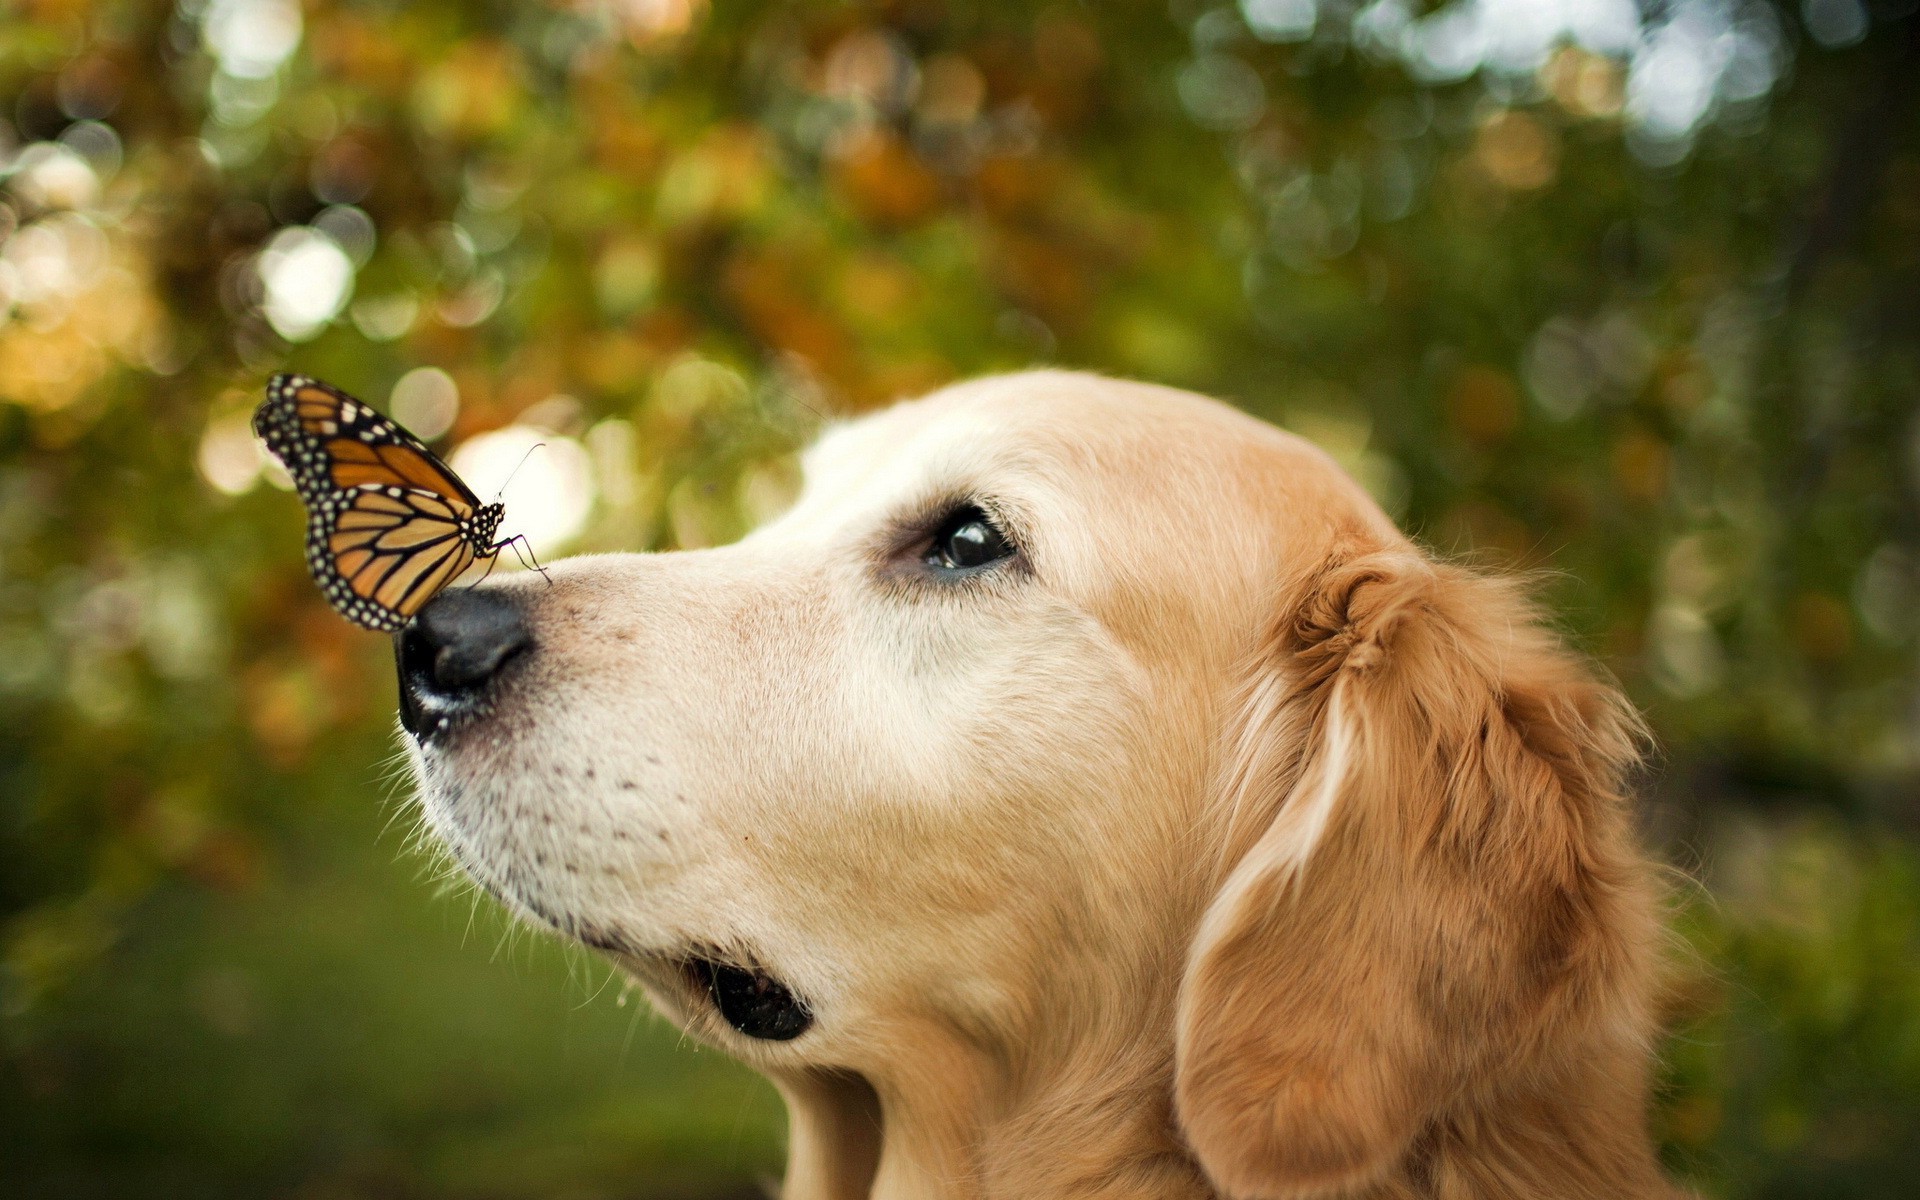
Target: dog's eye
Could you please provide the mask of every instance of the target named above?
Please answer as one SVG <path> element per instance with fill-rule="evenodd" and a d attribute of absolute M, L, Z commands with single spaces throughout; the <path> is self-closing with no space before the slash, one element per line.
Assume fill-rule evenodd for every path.
<path fill-rule="evenodd" d="M 983 510 L 973 505 L 965 505 L 951 513 L 936 532 L 924 559 L 928 565 L 948 570 L 963 570 L 983 567 L 1012 556 L 1015 552 L 1014 545 Z"/>

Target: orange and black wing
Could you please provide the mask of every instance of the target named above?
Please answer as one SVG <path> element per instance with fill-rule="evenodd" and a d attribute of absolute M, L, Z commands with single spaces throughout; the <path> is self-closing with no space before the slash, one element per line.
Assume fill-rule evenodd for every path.
<path fill-rule="evenodd" d="M 269 381 L 267 398 L 255 413 L 254 428 L 289 470 L 310 506 L 314 495 L 372 485 L 422 490 L 437 495 L 470 513 L 480 508 L 480 502 L 452 470 L 413 435 L 360 400 L 310 377 L 282 373 Z"/>
<path fill-rule="evenodd" d="M 428 491 L 366 487 L 353 490 L 336 507 L 311 513 L 308 540 L 309 566 L 331 603 L 351 620 L 366 627 L 390 631 L 402 627 L 422 605 L 473 563 L 481 550 L 448 504 Z"/>
<path fill-rule="evenodd" d="M 491 539 L 500 517 L 499 505 L 482 505 L 463 481 L 418 439 L 362 402 L 319 381 L 299 375 L 277 375 L 254 418 L 254 428 L 289 471 L 309 512 L 307 551 L 310 569 L 327 597 L 349 619 L 370 629 L 394 631 L 472 562 L 495 552 Z"/>

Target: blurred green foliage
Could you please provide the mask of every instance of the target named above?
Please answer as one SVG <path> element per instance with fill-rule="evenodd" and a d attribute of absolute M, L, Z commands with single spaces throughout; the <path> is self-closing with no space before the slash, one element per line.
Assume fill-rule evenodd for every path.
<path fill-rule="evenodd" d="M 1715 1195 L 1898 1196 L 1920 1172 L 1920 941 L 1915 571 L 1920 569 L 1920 21 L 1910 0 L 1244 1 L 1240 4 L 771 3 L 629 0 L 541 3 L 0 0 L 0 1175 L 43 1195 L 714 1195 L 778 1168 L 779 1113 L 766 1088 L 620 1004 L 603 970 L 552 947 L 490 954 L 506 926 L 479 901 L 438 899 L 378 816 L 392 689 L 384 645 L 332 616 L 302 573 L 297 505 L 257 457 L 243 424 L 267 372 L 289 366 L 326 377 L 472 448 L 503 429 L 537 430 L 554 448 L 541 552 L 711 545 L 778 507 L 793 488 L 790 452 L 818 421 L 968 375 L 1049 360 L 1209 390 L 1321 441 L 1412 529 L 1444 550 L 1545 572 L 1548 600 L 1652 715 L 1665 755 L 1648 787 L 1653 834 L 1699 879 L 1678 916 L 1699 963 L 1680 992 L 1658 1123 L 1675 1166 Z"/>

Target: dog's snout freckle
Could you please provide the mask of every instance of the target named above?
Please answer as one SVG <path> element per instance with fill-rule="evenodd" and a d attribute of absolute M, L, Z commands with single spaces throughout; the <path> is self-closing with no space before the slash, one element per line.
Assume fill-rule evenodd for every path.
<path fill-rule="evenodd" d="M 636 790 L 636 785 L 634 781 L 630 780 L 620 780 L 619 787 L 623 790 Z"/>

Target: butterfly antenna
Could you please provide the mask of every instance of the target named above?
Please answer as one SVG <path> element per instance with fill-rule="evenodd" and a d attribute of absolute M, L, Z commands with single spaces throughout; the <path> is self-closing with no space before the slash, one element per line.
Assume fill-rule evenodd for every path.
<path fill-rule="evenodd" d="M 477 586 L 489 576 L 499 560 L 498 551 L 502 548 L 512 548 L 523 569 L 529 569 L 539 572 L 548 585 L 552 585 L 550 574 L 541 566 L 533 555 L 530 542 L 523 533 L 494 545 L 488 557 L 488 568 L 472 586 Z M 496 493 L 495 502 L 499 503 L 512 479 L 538 449 L 544 448 L 546 442 L 538 442 L 529 448 L 503 482 Z M 523 543 L 526 547 L 525 555 L 521 549 Z"/>
<path fill-rule="evenodd" d="M 538 442 L 531 446 L 513 470 L 503 482 L 495 497 L 495 503 L 499 502 L 504 495 L 504 491 L 510 484 L 512 479 L 525 464 L 535 451 L 545 447 L 546 442 Z"/>

